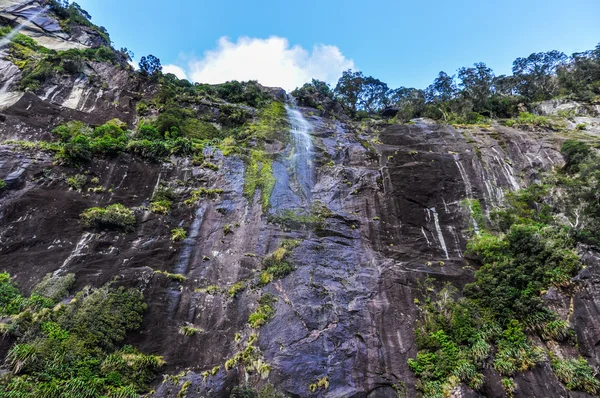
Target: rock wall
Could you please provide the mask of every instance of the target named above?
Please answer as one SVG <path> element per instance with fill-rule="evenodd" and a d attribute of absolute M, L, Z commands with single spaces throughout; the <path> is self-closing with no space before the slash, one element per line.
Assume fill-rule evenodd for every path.
<path fill-rule="evenodd" d="M 247 322 L 261 294 L 272 293 L 277 298 L 275 317 L 258 331 L 257 349 L 272 368 L 267 380 L 292 396 L 310 396 L 309 386 L 326 376 L 330 387 L 315 394 L 334 397 L 393 397 L 400 391 L 415 397 L 415 380 L 407 365 L 407 359 L 415 355 L 414 328 L 418 310 L 413 301 L 421 296 L 421 281 L 428 276 L 460 285 L 472 279 L 473 266 L 464 256 L 466 239 L 474 223 L 464 199 L 479 199 L 485 213 L 502 201 L 503 192 L 525 186 L 540 177 L 540 173 L 561 166 L 560 137 L 549 133 L 531 133 L 495 126 L 488 129 L 459 129 L 420 121 L 411 125 L 377 125 L 366 128 L 314 116 L 307 108 L 303 112 L 313 128 L 315 174 L 312 200 L 324 204 L 331 212 L 320 229 L 287 230 L 267 221 L 277 208 L 264 212 L 257 197 L 249 201 L 243 194 L 245 162 L 235 156 L 223 157 L 219 152 L 207 153 L 220 168 L 216 171 L 194 166 L 184 159 L 174 158 L 170 163 L 150 164 L 128 155 L 95 160 L 85 170 L 89 177 L 98 177 L 105 192 L 81 194 L 69 189 L 64 178 L 82 171 L 53 165 L 50 155 L 3 145 L 0 152 L 0 175 L 10 188 L 0 199 L 0 261 L 25 290 L 32 288 L 47 272 L 77 274 L 77 288 L 90 284 L 98 286 L 117 278 L 118 282 L 143 288 L 149 307 L 142 330 L 129 338 L 144 351 L 165 355 L 169 375 L 185 371 L 176 384 L 168 381 L 157 386 L 156 396 L 173 396 L 186 380 L 198 396 L 224 396 L 247 377 L 242 366 L 225 372 L 223 363 L 241 350 L 254 332 Z M 33 113 L 20 115 L 21 101 L 4 111 L 1 137 L 18 137 L 26 131 L 41 132 L 21 138 L 44 137 L 53 122 L 69 117 L 91 120 L 110 119 L 114 114 L 82 110 L 75 114 L 57 105 L 62 118 L 48 119 L 49 99 L 27 94 Z M 89 230 L 80 225 L 79 215 L 84 208 L 117 202 L 137 209 L 138 227 L 131 233 Z M 191 209 L 180 203 L 168 217 L 153 214 L 144 209 L 160 183 L 174 187 L 183 198 L 193 187 L 220 188 L 225 191 L 219 197 L 203 200 Z M 294 272 L 261 288 L 255 283 L 263 259 L 288 237 L 302 240 L 293 253 Z M 592 321 L 596 313 L 594 277 L 580 276 L 589 280 L 576 299 L 574 316 L 587 356 L 597 357 Z M 546 396 L 544 391 L 562 391 L 568 396 L 547 365 L 517 377 L 517 396 Z M 170 228 L 180 225 L 189 231 L 184 243 L 171 243 Z M 183 336 L 178 329 L 188 323 L 205 331 L 195 336 Z M 243 280 L 248 287 L 234 298 L 227 294 L 226 289 Z M 179 284 L 153 270 L 185 274 L 187 280 Z M 276 162 L 283 174 L 292 172 L 284 150 Z M 486 394 L 501 397 L 493 383 L 499 376 L 490 374 Z M 93 102 L 93 90 L 83 89 L 81 103 Z M 218 366 L 219 370 L 205 380 L 200 373 Z M 201 290 L 210 286 L 220 286 L 221 292 Z M 224 232 L 227 225 L 233 226 L 233 233 Z"/>
<path fill-rule="evenodd" d="M 100 286 L 111 281 L 142 289 L 149 304 L 142 329 L 128 338 L 144 352 L 163 355 L 168 363 L 162 371 L 174 377 L 157 379 L 154 397 L 175 397 L 186 381 L 191 396 L 226 397 L 240 382 L 271 383 L 290 396 L 363 397 L 416 396 L 415 379 L 406 362 L 416 354 L 414 331 L 418 314 L 415 300 L 422 298 L 422 282 L 427 276 L 459 286 L 472 280 L 475 265 L 464 255 L 467 238 L 479 226 L 466 199 L 479 200 L 485 216 L 502 201 L 506 191 L 519 189 L 539 179 L 542 173 L 563 165 L 559 149 L 563 138 L 559 133 L 521 131 L 500 126 L 461 129 L 417 119 L 414 124 L 352 123 L 316 116 L 311 109 L 299 109 L 312 127 L 311 193 L 299 199 L 292 141 L 270 143 L 276 181 L 270 209 L 263 209 L 258 197 L 243 196 L 245 164 L 241 157 L 207 149 L 205 155 L 218 166 L 218 171 L 194 165 L 187 159 L 175 158 L 158 165 L 124 154 L 111 158 L 95 158 L 89 165 L 73 168 L 56 165 L 48 153 L 0 143 L 0 176 L 9 188 L 0 193 L 0 269 L 10 272 L 27 292 L 48 273 L 76 273 L 77 290 L 87 285 Z M 81 76 L 49 81 L 36 92 L 20 93 L 14 87 L 19 71 L 3 60 L 0 87 L 0 140 L 49 140 L 52 128 L 67 120 L 79 120 L 96 125 L 117 117 L 133 127 L 137 121 L 135 106 L 140 99 L 151 97 L 157 87 L 132 77 L 128 71 L 99 63 L 89 63 Z M 547 299 L 570 318 L 576 330 L 582 354 L 595 366 L 600 366 L 598 314 L 599 256 L 591 251 L 584 256 L 589 266 L 577 277 L 581 282 L 572 303 L 549 291 Z M 120 203 L 136 209 L 137 227 L 128 233 L 85 228 L 78 217 L 85 208 Z M 567 392 L 546 363 L 515 378 L 517 397 L 586 396 Z M 302 243 L 292 251 L 293 273 L 265 285 L 257 284 L 263 261 L 284 239 L 297 239 Z M 327 208 L 320 227 L 289 228 L 272 221 L 284 209 L 307 209 L 315 204 Z M 225 362 L 250 346 L 270 368 L 266 379 L 239 364 L 226 372 Z M 170 215 L 155 215 L 146 208 L 159 185 L 169 185 L 180 197 Z M 259 329 L 250 328 L 248 318 L 265 292 L 276 296 L 275 317 Z M 488 369 L 481 393 L 461 387 L 453 395 L 503 397 L 499 375 Z M 66 184 L 67 177 L 82 173 L 98 180 L 99 192 L 75 192 Z M 223 194 L 201 200 L 191 208 L 183 203 L 193 188 L 222 188 Z M 181 243 L 171 242 L 171 228 L 184 227 L 189 236 Z M 179 333 L 184 324 L 204 330 L 192 337 Z M 187 279 L 181 283 L 155 271 L 183 274 Z M 241 281 L 246 289 L 233 297 L 227 291 Z M 0 352 L 5 352 L 11 341 L 0 340 Z M 308 388 L 326 379 L 329 387 Z M 557 107 L 540 107 L 542 113 Z"/>

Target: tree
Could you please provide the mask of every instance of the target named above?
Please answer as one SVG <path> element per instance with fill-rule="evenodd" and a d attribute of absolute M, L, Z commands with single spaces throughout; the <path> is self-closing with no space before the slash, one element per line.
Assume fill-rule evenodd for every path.
<path fill-rule="evenodd" d="M 360 96 L 365 79 L 362 72 L 352 72 L 352 70 L 343 71 L 343 76 L 339 79 L 334 91 L 342 106 L 348 110 L 353 117 L 356 114 L 358 105 L 359 97 Z"/>
<path fill-rule="evenodd" d="M 297 101 L 300 106 L 305 106 L 315 108 L 321 106 L 328 107 L 334 100 L 334 94 L 329 85 L 325 82 L 313 78 L 311 83 L 306 83 L 301 87 L 294 90 L 291 94 Z"/>
<path fill-rule="evenodd" d="M 433 84 L 429 86 L 426 90 L 426 95 L 427 101 L 434 102 L 443 102 L 448 101 L 454 98 L 456 94 L 457 90 L 454 80 L 454 76 L 451 76 L 446 73 L 441 71 L 436 79 L 435 79 Z"/>
<path fill-rule="evenodd" d="M 413 88 L 400 87 L 400 88 L 389 90 L 387 94 L 387 100 L 388 106 L 393 106 L 398 108 L 398 117 L 400 120 L 407 121 L 415 117 L 421 116 L 425 105 L 425 91 Z"/>
<path fill-rule="evenodd" d="M 493 93 L 493 88 L 494 74 L 491 68 L 487 67 L 484 63 L 475 63 L 473 68 L 460 68 L 458 72 L 458 76 L 461 82 L 462 94 L 467 98 L 473 102 L 473 111 L 478 112 L 486 111 L 486 105 L 489 98 Z"/>
<path fill-rule="evenodd" d="M 517 91 L 516 87 L 517 83 L 517 79 L 513 76 L 502 75 L 494 77 L 493 84 L 495 93 L 497 94 L 509 96 L 510 95 L 515 95 Z"/>
<path fill-rule="evenodd" d="M 369 113 L 376 113 L 382 110 L 388 103 L 387 94 L 389 90 L 387 84 L 370 76 L 363 79 L 359 95 L 359 107 Z"/>
<path fill-rule="evenodd" d="M 132 61 L 133 57 L 134 57 L 134 53 L 126 48 L 127 47 L 122 47 L 118 52 L 123 58 L 126 62 Z"/>
<path fill-rule="evenodd" d="M 595 49 L 579 53 L 572 54 L 569 64 L 561 65 L 557 68 L 557 73 L 561 87 L 567 94 L 574 93 L 579 99 L 592 100 L 595 96 L 600 94 L 600 43 Z"/>
<path fill-rule="evenodd" d="M 148 55 L 141 58 L 139 65 L 141 73 L 146 76 L 154 76 L 162 72 L 162 66 L 159 58 L 152 55 Z"/>
<path fill-rule="evenodd" d="M 517 80 L 517 92 L 531 101 L 536 101 L 549 99 L 556 95 L 558 91 L 557 79 L 555 77 L 557 69 L 564 64 L 567 59 L 566 55 L 558 51 L 554 50 L 549 52 L 532 53 L 528 58 L 518 58 L 514 61 L 512 70 L 514 75 Z"/>

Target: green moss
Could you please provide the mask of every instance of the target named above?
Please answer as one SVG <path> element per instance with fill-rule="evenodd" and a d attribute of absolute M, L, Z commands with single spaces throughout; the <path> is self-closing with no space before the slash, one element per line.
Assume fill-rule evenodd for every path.
<path fill-rule="evenodd" d="M 249 163 L 246 169 L 245 175 L 244 194 L 249 199 L 253 199 L 257 189 L 260 191 L 260 202 L 264 210 L 268 209 L 271 195 L 275 185 L 275 177 L 273 176 L 272 161 L 266 153 L 266 152 L 258 150 L 251 150 Z"/>
<path fill-rule="evenodd" d="M 246 286 L 247 285 L 243 282 L 238 282 L 234 284 L 228 289 L 228 293 L 230 297 L 235 297 L 244 290 L 245 290 Z"/>
<path fill-rule="evenodd" d="M 485 221 L 480 201 L 476 199 L 465 199 L 461 201 L 461 205 L 468 210 L 472 217 L 475 221 L 479 227 L 485 226 Z"/>
<path fill-rule="evenodd" d="M 183 275 L 179 274 L 170 273 L 166 271 L 155 270 L 154 273 L 156 274 L 163 275 L 175 281 L 182 282 L 186 281 L 187 279 L 187 277 Z"/>
<path fill-rule="evenodd" d="M 293 209 L 288 209 L 281 211 L 274 215 L 269 215 L 269 221 L 279 224 L 288 229 L 294 230 L 303 229 L 315 229 L 319 230 L 324 228 L 326 219 L 331 216 L 331 212 L 322 202 L 314 201 L 307 213 L 305 210 Z"/>
<path fill-rule="evenodd" d="M 249 128 L 248 135 L 262 140 L 280 139 L 284 138 L 283 134 L 286 133 L 288 128 L 287 115 L 284 104 L 277 101 L 273 101 L 268 105 L 261 109 L 256 120 Z"/>
<path fill-rule="evenodd" d="M 81 213 L 81 217 L 84 224 L 91 227 L 115 227 L 128 230 L 133 229 L 136 222 L 136 219 L 133 211 L 122 205 L 117 203 L 117 204 L 110 205 L 105 208 L 98 207 L 90 208 Z"/>
<path fill-rule="evenodd" d="M 275 311 L 273 307 L 273 303 L 277 300 L 272 294 L 267 293 L 259 299 L 259 305 L 255 311 L 249 316 L 248 322 L 251 327 L 255 329 L 260 327 L 267 323 L 274 315 Z"/>

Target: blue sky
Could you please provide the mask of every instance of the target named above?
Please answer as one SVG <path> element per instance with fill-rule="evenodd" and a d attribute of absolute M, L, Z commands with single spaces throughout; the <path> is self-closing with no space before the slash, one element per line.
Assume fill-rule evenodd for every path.
<path fill-rule="evenodd" d="M 185 74 L 191 79 L 215 83 L 220 79 L 241 79 L 255 78 L 264 83 L 291 88 L 310 77 L 334 82 L 344 68 L 353 67 L 388 83 L 389 87 L 408 86 L 423 88 L 430 84 L 441 69 L 452 74 L 460 67 L 483 61 L 498 74 L 509 73 L 514 59 L 538 51 L 559 50 L 568 54 L 592 48 L 600 41 L 600 0 L 431 0 L 411 1 L 399 0 L 359 1 L 355 0 L 249 1 L 214 0 L 210 1 L 176 0 L 169 1 L 135 0 L 78 0 L 79 4 L 91 13 L 94 23 L 107 27 L 117 47 L 127 46 L 138 58 L 151 53 L 159 57 L 164 65 L 179 65 L 180 71 L 171 66 L 167 70 Z"/>

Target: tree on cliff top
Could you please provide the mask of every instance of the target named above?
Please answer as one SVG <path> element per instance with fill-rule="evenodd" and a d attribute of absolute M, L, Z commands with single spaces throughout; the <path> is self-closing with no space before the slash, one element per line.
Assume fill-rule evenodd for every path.
<path fill-rule="evenodd" d="M 149 55 L 141 58 L 139 65 L 141 73 L 146 76 L 154 76 L 162 72 L 162 66 L 159 58 L 158 58 L 153 55 Z"/>

